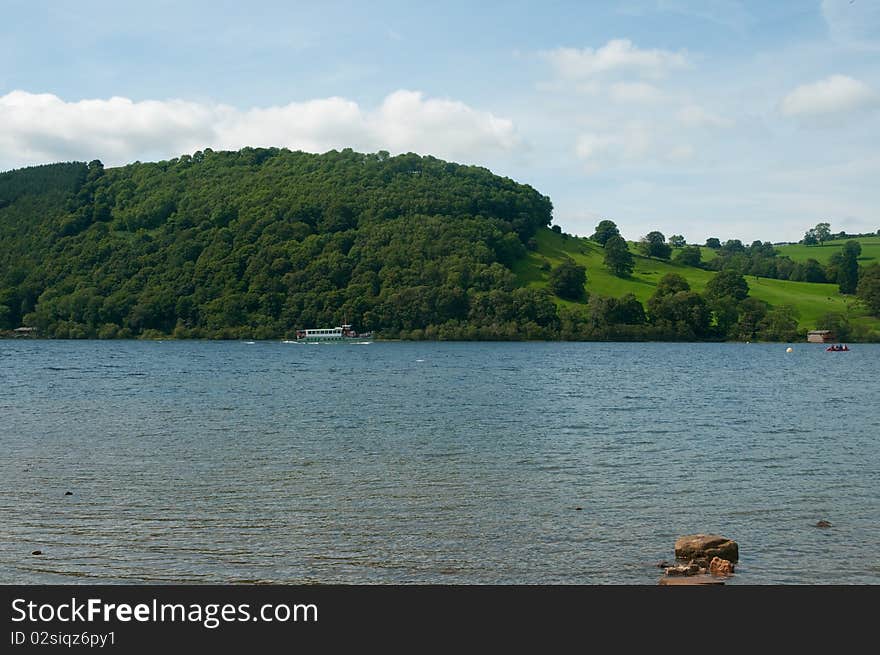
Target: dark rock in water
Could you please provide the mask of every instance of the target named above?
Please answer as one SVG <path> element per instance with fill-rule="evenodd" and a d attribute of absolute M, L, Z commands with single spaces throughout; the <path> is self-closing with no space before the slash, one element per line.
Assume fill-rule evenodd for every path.
<path fill-rule="evenodd" d="M 738 561 L 738 544 L 734 541 L 719 535 L 694 534 L 680 537 L 675 543 L 675 555 L 677 559 L 686 560 L 699 560 L 703 562 L 708 562 L 714 557 L 719 557 L 734 563 Z"/>
<path fill-rule="evenodd" d="M 73 493 L 69 491 L 68 491 L 63 495 L 68 496 L 74 495 L 73 494 Z"/>
<path fill-rule="evenodd" d="M 821 521 L 817 522 L 815 527 L 823 528 L 827 528 L 832 527 L 832 525 L 829 521 L 825 520 L 819 520 Z"/>
<path fill-rule="evenodd" d="M 40 550 L 39 550 L 32 551 L 31 555 L 41 555 L 42 553 L 42 551 Z"/>
<path fill-rule="evenodd" d="M 668 568 L 672 566 L 674 566 L 668 562 L 664 560 L 659 562 L 655 565 L 659 568 Z"/>
<path fill-rule="evenodd" d="M 575 510 L 577 511 L 581 511 L 584 509 L 581 507 L 576 507 Z"/>

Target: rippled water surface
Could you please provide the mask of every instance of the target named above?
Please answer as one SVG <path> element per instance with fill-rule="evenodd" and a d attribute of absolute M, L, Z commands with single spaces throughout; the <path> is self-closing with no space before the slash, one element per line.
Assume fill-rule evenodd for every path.
<path fill-rule="evenodd" d="M 0 340 L 0 583 L 138 582 L 656 584 L 658 560 L 671 559 L 676 535 L 715 531 L 739 541 L 741 558 L 733 583 L 880 584 L 880 346 L 857 345 L 850 353 L 826 353 L 821 346 L 724 344 L 395 343 L 306 345 L 271 342 L 84 342 Z M 821 518 L 833 523 L 827 530 L 814 527 Z"/>

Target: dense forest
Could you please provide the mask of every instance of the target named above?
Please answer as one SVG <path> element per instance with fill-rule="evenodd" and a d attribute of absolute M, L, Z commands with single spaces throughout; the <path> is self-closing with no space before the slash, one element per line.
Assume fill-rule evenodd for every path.
<path fill-rule="evenodd" d="M 297 328 L 338 325 L 345 318 L 361 330 L 374 330 L 390 337 L 419 328 L 458 337 L 463 329 L 478 329 L 481 335 L 510 338 L 520 334 L 542 335 L 557 322 L 556 308 L 548 293 L 517 289 L 508 266 L 525 252 L 525 245 L 538 228 L 551 222 L 552 204 L 535 190 L 482 169 L 415 155 L 361 154 L 348 150 L 317 155 L 277 149 L 246 149 L 236 152 L 201 152 L 171 160 L 105 169 L 99 161 L 29 168 L 0 174 L 0 330 L 24 324 L 49 337 L 117 337 L 166 335 L 219 338 L 290 336 Z"/>
<path fill-rule="evenodd" d="M 568 259 L 549 271 L 546 289 L 523 284 L 511 269 L 536 250 L 552 219 L 552 203 L 534 189 L 483 169 L 416 155 L 362 154 L 347 149 L 318 155 L 279 149 L 246 148 L 236 152 L 202 151 L 170 160 L 106 169 L 99 161 L 41 166 L 0 173 L 0 332 L 22 325 L 36 328 L 37 335 L 58 338 L 284 338 L 303 328 L 336 326 L 346 321 L 385 338 L 430 339 L 694 339 L 787 340 L 802 336 L 791 310 L 751 298 L 743 274 L 778 277 L 785 266 L 769 244 L 718 243 L 718 257 L 701 264 L 699 248 L 687 246 L 682 238 L 651 232 L 638 247 L 644 258 L 669 259 L 674 247 L 681 264 L 719 271 L 701 294 L 678 274 L 664 275 L 644 305 L 630 293 L 618 298 L 586 293 L 587 269 Z M 632 275 L 633 257 L 611 220 L 601 222 L 592 238 L 605 251 L 605 265 L 619 278 Z M 814 267 L 797 264 L 787 277 L 812 281 Z M 823 282 L 829 279 L 831 267 L 822 267 Z"/>

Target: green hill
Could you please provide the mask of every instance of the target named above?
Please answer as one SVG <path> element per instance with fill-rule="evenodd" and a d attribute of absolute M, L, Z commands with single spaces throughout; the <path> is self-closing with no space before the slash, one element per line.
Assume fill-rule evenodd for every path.
<path fill-rule="evenodd" d="M 603 263 L 604 251 L 600 245 L 587 239 L 567 236 L 545 228 L 536 233 L 538 248 L 516 263 L 513 268 L 519 282 L 528 287 L 538 289 L 546 288 L 549 281 L 549 267 L 558 266 L 566 257 L 587 268 L 587 291 L 591 294 L 618 297 L 630 292 L 644 304 L 654 292 L 658 282 L 666 273 L 676 273 L 683 276 L 695 291 L 702 292 L 715 272 L 635 255 L 635 244 L 629 244 L 635 256 L 635 268 L 631 278 L 620 278 L 611 274 Z M 799 327 L 804 330 L 815 329 L 820 318 L 830 313 L 848 314 L 852 322 L 880 332 L 880 319 L 867 316 L 852 297 L 839 294 L 837 285 L 787 281 L 749 276 L 750 296 L 764 301 L 773 306 L 786 305 L 793 306 L 798 314 Z M 586 304 L 556 298 L 559 306 L 570 307 Z M 868 249 L 863 244 L 863 253 Z M 875 242 L 880 246 L 880 238 Z"/>
<path fill-rule="evenodd" d="M 105 169 L 100 162 L 28 168 L 0 175 L 0 233 L 4 243 L 0 257 L 0 331 L 25 324 L 50 337 L 116 337 L 174 335 L 179 337 L 274 338 L 290 335 L 298 328 L 338 325 L 346 319 L 360 330 L 376 330 L 391 336 L 419 331 L 432 337 L 554 336 L 555 306 L 546 294 L 518 289 L 508 266 L 525 252 L 525 242 L 551 219 L 551 201 L 530 187 L 495 175 L 488 170 L 416 155 L 360 154 L 347 149 L 318 155 L 279 149 L 245 148 L 237 152 L 202 151 L 171 160 Z"/>

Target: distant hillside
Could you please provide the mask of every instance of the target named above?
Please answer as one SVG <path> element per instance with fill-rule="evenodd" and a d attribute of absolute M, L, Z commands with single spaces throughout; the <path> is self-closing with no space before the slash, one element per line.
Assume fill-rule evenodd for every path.
<path fill-rule="evenodd" d="M 586 289 L 590 294 L 615 297 L 631 293 L 644 304 L 656 290 L 659 280 L 668 273 L 675 273 L 684 277 L 694 291 L 703 292 L 715 272 L 637 255 L 636 244 L 630 243 L 630 249 L 635 256 L 635 269 L 631 277 L 623 278 L 612 275 L 603 263 L 604 251 L 600 245 L 590 240 L 560 234 L 545 228 L 540 230 L 535 238 L 538 248 L 516 263 L 513 269 L 520 283 L 530 288 L 543 289 L 548 287 L 551 271 L 566 259 L 570 259 L 586 268 L 587 281 Z M 746 276 L 750 296 L 766 302 L 772 306 L 789 305 L 796 310 L 799 327 L 803 330 L 819 328 L 820 319 L 831 313 L 846 314 L 854 324 L 880 333 L 880 319 L 868 316 L 853 297 L 840 294 L 836 284 L 820 284 Z M 557 303 L 562 307 L 587 307 L 584 301 L 575 302 L 556 298 Z M 873 242 L 880 246 L 880 239 L 859 239 L 864 244 Z M 863 245 L 863 254 L 872 247 Z M 811 252 L 814 247 L 807 247 Z"/>
<path fill-rule="evenodd" d="M 861 244 L 862 252 L 858 259 L 861 265 L 868 265 L 875 262 L 880 262 L 880 236 L 870 236 L 868 237 L 854 237 L 850 239 L 831 240 L 819 245 L 788 244 L 775 246 L 776 251 L 782 256 L 791 258 L 794 262 L 805 262 L 809 259 L 813 259 L 824 265 L 828 264 L 833 254 L 841 252 L 845 243 L 850 240 L 855 240 Z M 718 251 L 704 246 L 700 246 L 703 261 L 707 262 L 717 257 Z"/>
<path fill-rule="evenodd" d="M 827 264 L 834 253 L 842 251 L 843 245 L 851 239 L 828 241 L 820 245 L 807 245 L 795 244 L 780 246 L 777 249 L 781 255 L 785 255 L 796 261 L 805 261 L 811 258 L 816 260 L 823 264 Z M 858 237 L 853 239 L 861 244 L 862 252 L 858 259 L 861 266 L 880 261 L 880 236 L 873 237 Z"/>

